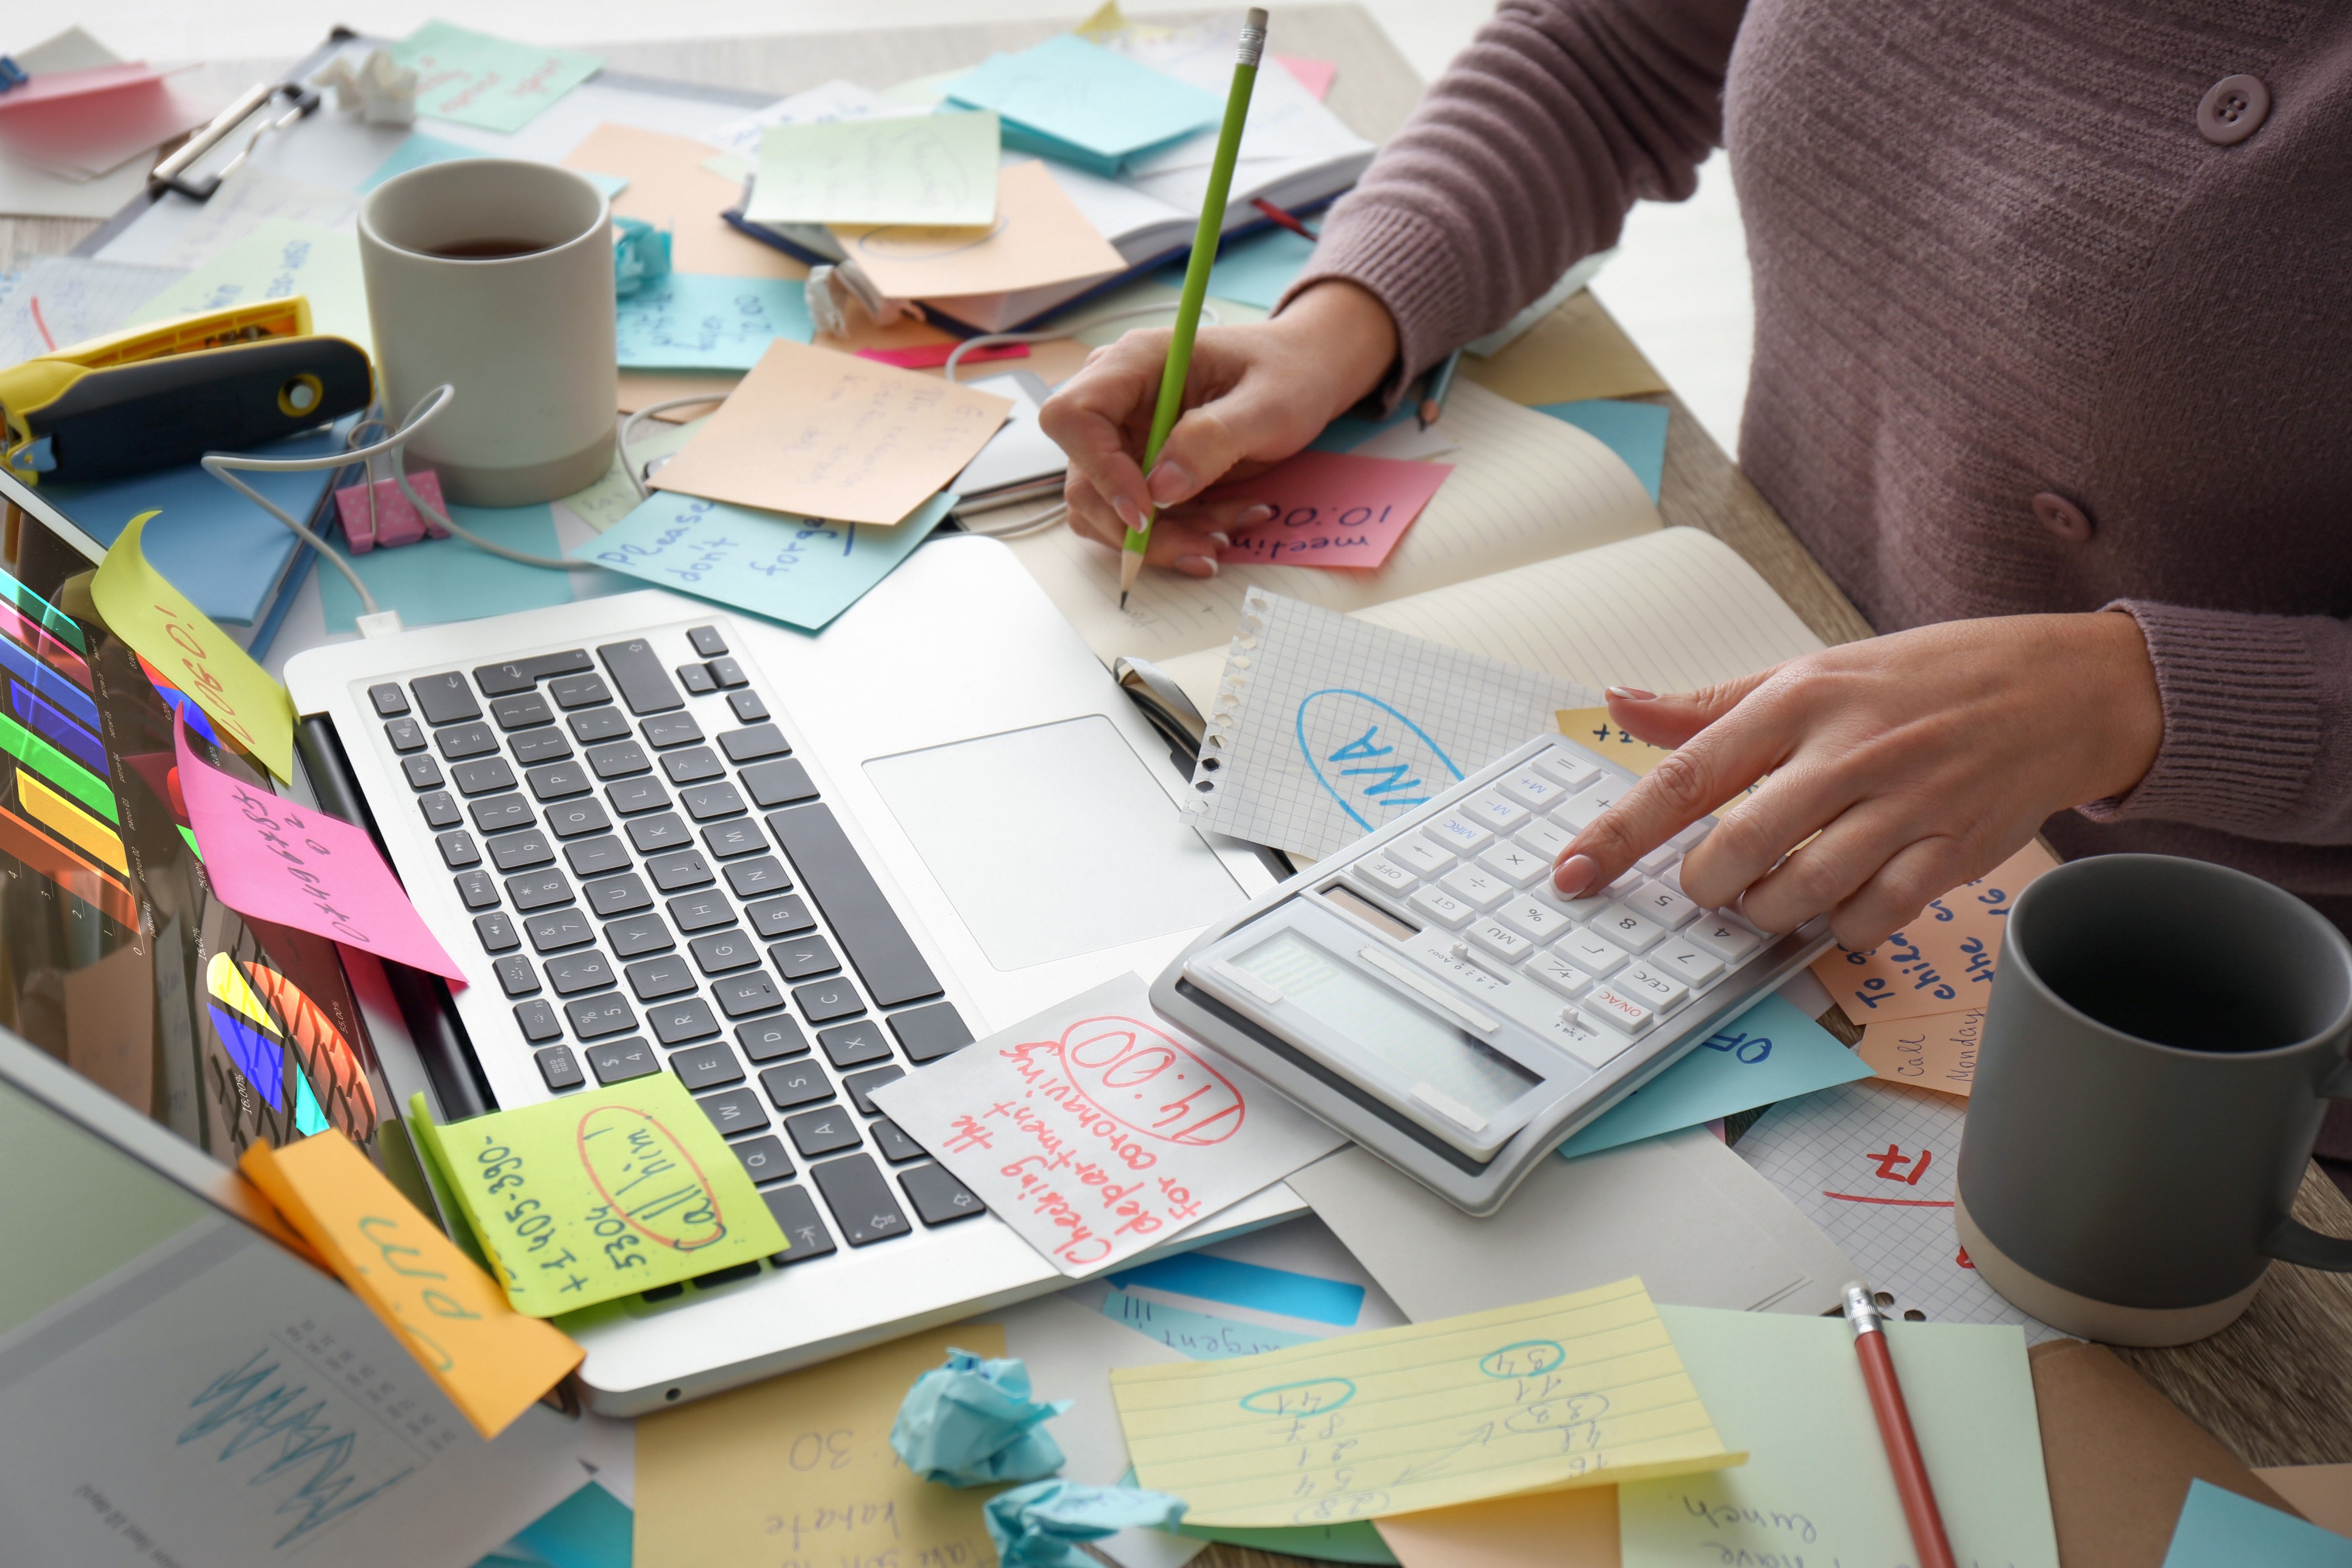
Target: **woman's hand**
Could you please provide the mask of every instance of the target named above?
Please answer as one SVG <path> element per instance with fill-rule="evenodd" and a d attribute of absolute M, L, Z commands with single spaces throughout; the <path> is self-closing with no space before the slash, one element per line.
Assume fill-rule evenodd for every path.
<path fill-rule="evenodd" d="M 1676 751 L 1573 840 L 1554 869 L 1555 885 L 1568 897 L 1608 884 L 1664 839 L 1770 773 L 1756 793 L 1725 809 L 1715 830 L 1685 858 L 1681 880 L 1688 896 L 1706 908 L 1734 908 L 1766 931 L 1786 931 L 1823 912 L 1844 947 L 1865 952 L 1910 921 L 1931 899 L 1990 869 L 2028 841 L 2051 814 L 2128 792 L 2152 765 L 2164 731 L 2158 684 L 2137 622 L 2120 612 L 1962 620 L 1841 646 L 1708 690 L 1664 697 L 1618 688 L 1609 692 L 1612 718 L 1633 736 Z"/>
<path fill-rule="evenodd" d="M 1065 489 L 1072 528 L 1117 549 L 1152 507 L 1160 508 L 1146 561 L 1203 578 L 1216 574 L 1218 554 L 1234 530 L 1266 521 L 1272 510 L 1241 497 L 1195 504 L 1192 498 L 1222 479 L 1248 476 L 1303 448 L 1335 417 L 1380 383 L 1398 352 L 1395 324 L 1377 298 L 1352 283 L 1330 279 L 1302 293 L 1280 316 L 1262 323 L 1202 329 L 1196 339 L 1185 390 L 1185 408 L 1148 479 L 1140 468 L 1171 337 L 1168 329 L 1132 331 L 1094 355 L 1041 409 L 1042 426 L 1071 458 Z"/>

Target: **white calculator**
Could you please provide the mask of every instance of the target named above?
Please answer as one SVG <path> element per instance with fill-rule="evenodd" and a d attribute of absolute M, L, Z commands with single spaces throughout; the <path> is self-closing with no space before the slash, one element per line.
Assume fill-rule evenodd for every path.
<path fill-rule="evenodd" d="M 1558 896 L 1549 874 L 1559 852 L 1634 782 L 1634 776 L 1564 737 L 1534 740 L 1282 885 L 1205 932 L 1159 977 L 1150 995 L 1161 1015 L 1214 1046 L 1374 1152 L 1475 1215 L 1494 1213 L 1538 1160 L 1828 948 L 1825 918 L 1780 937 L 1760 932 L 1733 914 L 1699 909 L 1679 888 L 1681 858 L 1714 825 L 1696 823 L 1606 889 L 1573 901 Z"/>

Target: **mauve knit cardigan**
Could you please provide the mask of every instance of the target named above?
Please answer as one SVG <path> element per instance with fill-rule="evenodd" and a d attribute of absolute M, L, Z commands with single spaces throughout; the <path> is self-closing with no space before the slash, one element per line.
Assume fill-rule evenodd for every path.
<path fill-rule="evenodd" d="M 1580 257 L 1612 245 L 1633 200 L 1685 197 L 1712 144 L 1727 142 L 1755 273 L 1757 342 L 1739 449 L 1743 468 L 1878 630 L 2000 614 L 2128 608 L 2145 632 L 2161 690 L 2166 731 L 2154 768 L 2126 798 L 2052 819 L 2047 831 L 2068 855 L 2137 847 L 2198 856 L 2253 870 L 2352 921 L 2352 5 L 2275 0 L 1507 0 L 1332 216 L 1302 281 L 1342 276 L 1377 294 L 1398 321 L 1403 350 L 1390 388 L 1510 316 Z M 2200 101 L 2229 76 L 2257 77 L 2273 101 L 2252 136 L 2220 145 L 2200 131 Z M 2061 537 L 2032 508 L 2044 492 L 2074 503 L 2092 522 L 2087 539 Z"/>

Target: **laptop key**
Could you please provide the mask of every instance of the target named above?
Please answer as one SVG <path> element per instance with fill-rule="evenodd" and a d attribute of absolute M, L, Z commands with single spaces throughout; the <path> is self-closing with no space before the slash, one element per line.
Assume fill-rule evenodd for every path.
<path fill-rule="evenodd" d="M 723 977 L 713 982 L 710 990 L 721 1009 L 730 1018 L 740 1017 L 782 1007 L 784 1000 L 775 981 L 763 972 L 752 971 Z"/>
<path fill-rule="evenodd" d="M 789 890 L 793 884 L 780 861 L 772 856 L 762 856 L 757 858 L 731 863 L 723 868 L 726 879 L 739 897 L 750 899 Z M 723 829 L 705 829 L 706 841 L 716 832 L 734 831 L 749 827 L 750 824 L 730 824 Z"/>
<path fill-rule="evenodd" d="M 661 1070 L 662 1063 L 654 1047 L 641 1037 L 633 1037 L 623 1040 L 597 1044 L 584 1047 L 589 1066 L 600 1085 L 609 1085 L 646 1076 Z"/>
<path fill-rule="evenodd" d="M 584 755 L 599 780 L 607 781 L 648 772 L 652 765 L 644 750 L 635 740 L 623 739 L 590 747 Z"/>
<path fill-rule="evenodd" d="M 409 684 L 417 707 L 428 723 L 437 726 L 480 718 L 481 710 L 462 676 L 454 671 L 415 679 Z"/>
<path fill-rule="evenodd" d="M 377 717 L 389 719 L 407 714 L 410 710 L 406 696 L 396 682 L 385 682 L 371 686 L 367 692 Z"/>
<path fill-rule="evenodd" d="M 556 1045 L 534 1051 L 534 1060 L 547 1087 L 551 1090 L 562 1091 L 582 1087 L 585 1080 L 579 1065 L 571 1049 L 567 1046 Z"/>
<path fill-rule="evenodd" d="M 593 799 L 576 799 L 549 805 L 544 814 L 548 827 L 562 839 L 609 832 L 612 826 L 611 819 L 604 806 Z"/>
<path fill-rule="evenodd" d="M 637 1026 L 635 1014 L 615 992 L 576 998 L 565 1004 L 563 1010 L 575 1035 L 584 1041 L 634 1032 Z"/>
<path fill-rule="evenodd" d="M 851 1247 L 860 1247 L 910 1233 L 912 1228 L 872 1158 L 859 1153 L 811 1167 L 810 1173 Z"/>
<path fill-rule="evenodd" d="M 516 787 L 516 777 L 510 765 L 502 757 L 491 756 L 470 760 L 452 766 L 449 774 L 458 793 L 468 797 L 510 790 Z"/>
<path fill-rule="evenodd" d="M 444 776 L 436 760 L 429 754 L 419 753 L 402 758 L 400 767 L 413 789 L 421 791 L 439 788 L 444 784 Z"/>
<path fill-rule="evenodd" d="M 906 1069 L 894 1064 L 848 1075 L 841 1082 L 850 1095 L 853 1105 L 864 1115 L 873 1116 L 878 1113 L 879 1108 L 872 1099 L 873 1091 L 905 1076 Z"/>
<path fill-rule="evenodd" d="M 923 1157 L 927 1152 L 899 1128 L 895 1121 L 886 1117 L 869 1122 L 868 1132 L 886 1160 L 894 1164 Z"/>
<path fill-rule="evenodd" d="M 822 936 L 809 935 L 778 943 L 770 949 L 771 956 L 779 973 L 787 980 L 800 980 L 838 970 L 841 965 L 831 946 Z"/>
<path fill-rule="evenodd" d="M 604 792 L 614 811 L 625 816 L 667 809 L 670 804 L 669 795 L 659 780 L 648 775 L 635 778 L 621 780 L 607 785 Z"/>
<path fill-rule="evenodd" d="M 541 965 L 551 989 L 559 995 L 572 995 L 611 985 L 615 978 L 611 963 L 600 951 L 591 948 L 583 951 L 546 958 Z"/>
<path fill-rule="evenodd" d="M 732 928 L 690 941 L 689 948 L 698 964 L 705 975 L 719 975 L 758 963 L 761 956 L 759 946 L 751 937 L 739 929 Z"/>
<path fill-rule="evenodd" d="M 746 1058 L 755 1062 L 766 1062 L 805 1054 L 811 1047 L 797 1023 L 786 1015 L 740 1025 L 734 1037 Z"/>
<path fill-rule="evenodd" d="M 572 755 L 571 742 L 562 731 L 552 729 L 530 731 L 514 737 L 509 742 L 509 750 L 515 760 L 527 768 L 567 759 Z"/>
<path fill-rule="evenodd" d="M 453 870 L 464 868 L 479 864 L 480 854 L 471 836 L 462 831 L 450 831 L 436 836 L 436 847 L 446 867 Z"/>
<path fill-rule="evenodd" d="M 425 729 L 412 717 L 404 717 L 385 722 L 383 729 L 387 741 L 397 753 L 406 753 L 422 750 L 426 744 Z"/>
<path fill-rule="evenodd" d="M 704 848 L 710 856 L 721 859 L 755 853 L 768 847 L 767 842 L 758 825 L 746 818 L 709 825 L 699 831 Z M 733 867 L 723 868 L 731 885 L 738 883 Z M 745 895 L 747 890 L 739 885 L 737 889 L 739 895 Z"/>
<path fill-rule="evenodd" d="M 985 1213 L 984 1205 L 946 1169 L 933 1163 L 910 1168 L 899 1173 L 898 1182 L 921 1220 L 928 1226 L 937 1226 Z"/>
<path fill-rule="evenodd" d="M 726 768 L 708 747 L 697 747 L 667 752 L 661 759 L 664 772 L 675 784 L 684 785 L 723 776 Z"/>
<path fill-rule="evenodd" d="M 633 715 L 641 716 L 679 709 L 685 704 L 648 643 L 642 638 L 599 646 L 595 651 Z"/>
<path fill-rule="evenodd" d="M 720 689 L 740 689 L 748 684 L 748 678 L 743 671 L 739 661 L 730 658 L 717 658 L 709 660 L 709 671 Z"/>
<path fill-rule="evenodd" d="M 602 678 L 593 673 L 561 678 L 549 683 L 548 691 L 559 708 L 569 710 L 607 704 L 613 702 L 613 694 Z"/>
<path fill-rule="evenodd" d="M 692 839 L 691 832 L 681 818 L 674 813 L 666 812 L 659 815 L 634 819 L 625 824 L 625 832 L 640 854 L 648 855 L 690 844 Z"/>
<path fill-rule="evenodd" d="M 796 896 L 773 899 L 746 906 L 746 912 L 755 931 L 764 939 L 772 940 L 814 929 L 815 922 L 803 900 Z"/>
<path fill-rule="evenodd" d="M 731 784 L 721 781 L 681 789 L 679 797 L 688 815 L 699 823 L 742 813 L 746 808 L 741 795 Z"/>
<path fill-rule="evenodd" d="M 565 846 L 564 858 L 573 874 L 583 878 L 591 878 L 627 869 L 633 863 L 627 849 L 615 836 L 604 835 L 591 838 L 579 839 Z"/>
<path fill-rule="evenodd" d="M 488 724 L 478 721 L 449 726 L 437 731 L 434 737 L 436 747 L 446 761 L 455 762 L 496 752 L 498 745 L 497 732 Z"/>
<path fill-rule="evenodd" d="M 858 975 L 879 1005 L 888 1007 L 939 995 L 942 988 L 826 805 L 814 804 L 769 815 L 765 821 L 798 874 L 799 881 L 825 919 Z"/>
<path fill-rule="evenodd" d="M 760 808 L 770 809 L 814 799 L 818 793 L 803 764 L 796 759 L 785 758 L 744 768 L 740 774 L 743 784 Z"/>
<path fill-rule="evenodd" d="M 780 1139 L 771 1134 L 743 1140 L 732 1145 L 737 1156 L 756 1184 L 789 1179 L 795 1173 L 793 1165 Z"/>
<path fill-rule="evenodd" d="M 772 1256 L 771 1262 L 780 1268 L 835 1253 L 837 1248 L 807 1190 L 798 1185 L 782 1185 L 764 1188 L 761 1192 L 788 1242 L 788 1250 Z"/>
<path fill-rule="evenodd" d="M 494 697 L 528 689 L 538 680 L 551 676 L 571 674 L 590 668 L 583 649 L 532 658 L 475 668 L 474 679 L 486 695 Z"/>
<path fill-rule="evenodd" d="M 512 951 L 520 945 L 520 939 L 512 921 L 501 911 L 477 916 L 473 923 L 478 938 L 486 951 L 494 954 Z"/>
<path fill-rule="evenodd" d="M 467 809 L 477 828 L 485 834 L 494 834 L 531 825 L 535 819 L 530 804 L 519 793 L 509 793 L 468 801 Z"/>
<path fill-rule="evenodd" d="M 568 880 L 558 869 L 547 868 L 507 879 L 505 885 L 508 896 L 517 910 L 524 912 L 572 902 L 574 895 Z"/>
<path fill-rule="evenodd" d="M 744 1075 L 731 1050 L 722 1042 L 713 1042 L 676 1052 L 669 1059 L 669 1066 L 688 1089 L 696 1092 L 741 1082 Z"/>
<path fill-rule="evenodd" d="M 567 725 L 576 741 L 584 746 L 627 735 L 629 727 L 627 717 L 615 707 L 605 706 L 575 711 L 567 717 Z"/>
<path fill-rule="evenodd" d="M 519 1029 L 526 1040 L 535 1044 L 560 1038 L 562 1031 L 552 1005 L 543 999 L 528 1001 L 517 1005 L 512 1010 Z"/>
<path fill-rule="evenodd" d="M 890 1058 L 891 1053 L 889 1042 L 878 1020 L 866 1019 L 821 1030 L 817 1040 L 836 1070 L 844 1070 Z"/>
<path fill-rule="evenodd" d="M 704 738 L 701 727 L 690 712 L 677 712 L 659 715 L 643 720 L 639 725 L 639 731 L 647 744 L 657 750 L 694 743 Z"/>
<path fill-rule="evenodd" d="M 591 909 L 599 918 L 610 918 L 650 909 L 654 900 L 641 879 L 633 872 L 582 884 Z"/>
<path fill-rule="evenodd" d="M 711 889 L 669 899 L 667 906 L 669 915 L 679 930 L 689 933 L 733 924 L 736 917 L 732 907 L 723 894 Z"/>
<path fill-rule="evenodd" d="M 617 956 L 626 959 L 646 953 L 665 952 L 674 947 L 675 942 L 667 926 L 658 914 L 644 913 L 611 922 L 604 928 L 604 940 Z"/>
<path fill-rule="evenodd" d="M 760 1074 L 760 1082 L 770 1101 L 780 1110 L 788 1110 L 830 1099 L 835 1093 L 834 1087 L 821 1067 L 811 1061 L 800 1061 L 767 1068 Z"/>
<path fill-rule="evenodd" d="M 554 859 L 554 851 L 542 831 L 535 828 L 493 837 L 488 841 L 492 861 L 501 873 L 511 873 L 550 863 Z"/>
<path fill-rule="evenodd" d="M 679 681 L 690 695 L 706 695 L 717 689 L 718 683 L 707 665 L 697 663 L 688 663 L 677 667 L 676 672 Z"/>
<path fill-rule="evenodd" d="M 765 704 L 756 693 L 746 688 L 731 691 L 728 697 L 729 705 L 739 721 L 745 724 L 753 724 L 769 718 L 769 711 Z"/>
<path fill-rule="evenodd" d="M 648 1024 L 657 1040 L 665 1047 L 671 1047 L 719 1033 L 719 1025 L 709 1004 L 697 995 L 680 1001 L 669 1002 L 648 1007 L 646 1016 Z"/>
<path fill-rule="evenodd" d="M 560 800 L 586 793 L 592 786 L 585 768 L 577 760 L 530 769 L 525 776 L 533 796 L 543 803 Z"/>
<path fill-rule="evenodd" d="M 646 861 L 646 868 L 657 889 L 667 893 L 707 884 L 713 879 L 708 861 L 698 850 L 684 850 Z"/>
<path fill-rule="evenodd" d="M 761 723 L 747 728 L 721 733 L 719 738 L 719 745 L 730 761 L 740 765 L 790 753 L 791 747 L 774 723 Z"/>
<path fill-rule="evenodd" d="M 692 1278 L 690 1283 L 698 1290 L 709 1290 L 756 1276 L 759 1271 L 758 1261 L 754 1259 Z"/>
<path fill-rule="evenodd" d="M 491 715 L 501 730 L 509 732 L 553 723 L 553 712 L 546 700 L 534 690 L 495 700 L 491 705 Z"/>
<path fill-rule="evenodd" d="M 858 1146 L 862 1141 L 858 1122 L 846 1107 L 836 1105 L 785 1117 L 783 1125 L 794 1147 L 804 1159 L 814 1159 Z"/>
<path fill-rule="evenodd" d="M 681 955 L 672 954 L 627 965 L 625 973 L 632 991 L 641 1002 L 650 1003 L 694 992 L 697 986 L 696 975 Z"/>
<path fill-rule="evenodd" d="M 698 1100 L 722 1135 L 730 1136 L 766 1130 L 771 1124 L 769 1115 L 753 1091 L 746 1087 L 699 1097 Z"/>
<path fill-rule="evenodd" d="M 690 644 L 698 657 L 708 659 L 727 654 L 729 649 L 718 627 L 708 625 L 688 629 L 688 635 Z"/>
<path fill-rule="evenodd" d="M 485 871 L 476 869 L 462 873 L 452 879 L 461 900 L 468 910 L 482 910 L 495 907 L 500 902 L 497 881 Z"/>
<path fill-rule="evenodd" d="M 492 967 L 504 994 L 509 997 L 521 997 L 534 994 L 541 989 L 540 978 L 528 958 L 517 953 L 499 958 Z"/>
<path fill-rule="evenodd" d="M 428 827 L 437 829 L 455 826 L 462 819 L 455 799 L 446 789 L 432 792 L 418 797 L 418 805 Z"/>
<path fill-rule="evenodd" d="M 845 980 L 835 979 L 796 987 L 792 994 L 793 1002 L 802 1016 L 814 1023 L 824 1023 L 865 1012 L 864 1003 Z"/>
<path fill-rule="evenodd" d="M 919 1066 L 950 1054 L 972 1042 L 972 1033 L 951 1004 L 942 1002 L 890 1015 L 887 1022 L 908 1058 Z"/>
<path fill-rule="evenodd" d="M 525 929 L 535 952 L 543 954 L 559 952 L 583 944 L 593 940 L 593 932 L 587 920 L 576 907 L 565 908 L 531 914 L 525 919 Z"/>

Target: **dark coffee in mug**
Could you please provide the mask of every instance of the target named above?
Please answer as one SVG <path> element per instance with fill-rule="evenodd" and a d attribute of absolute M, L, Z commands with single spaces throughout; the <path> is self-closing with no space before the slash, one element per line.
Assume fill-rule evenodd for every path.
<path fill-rule="evenodd" d="M 538 241 L 502 237 L 482 237 L 447 242 L 429 248 L 425 254 L 446 259 L 502 259 L 532 255 L 551 247 Z"/>

